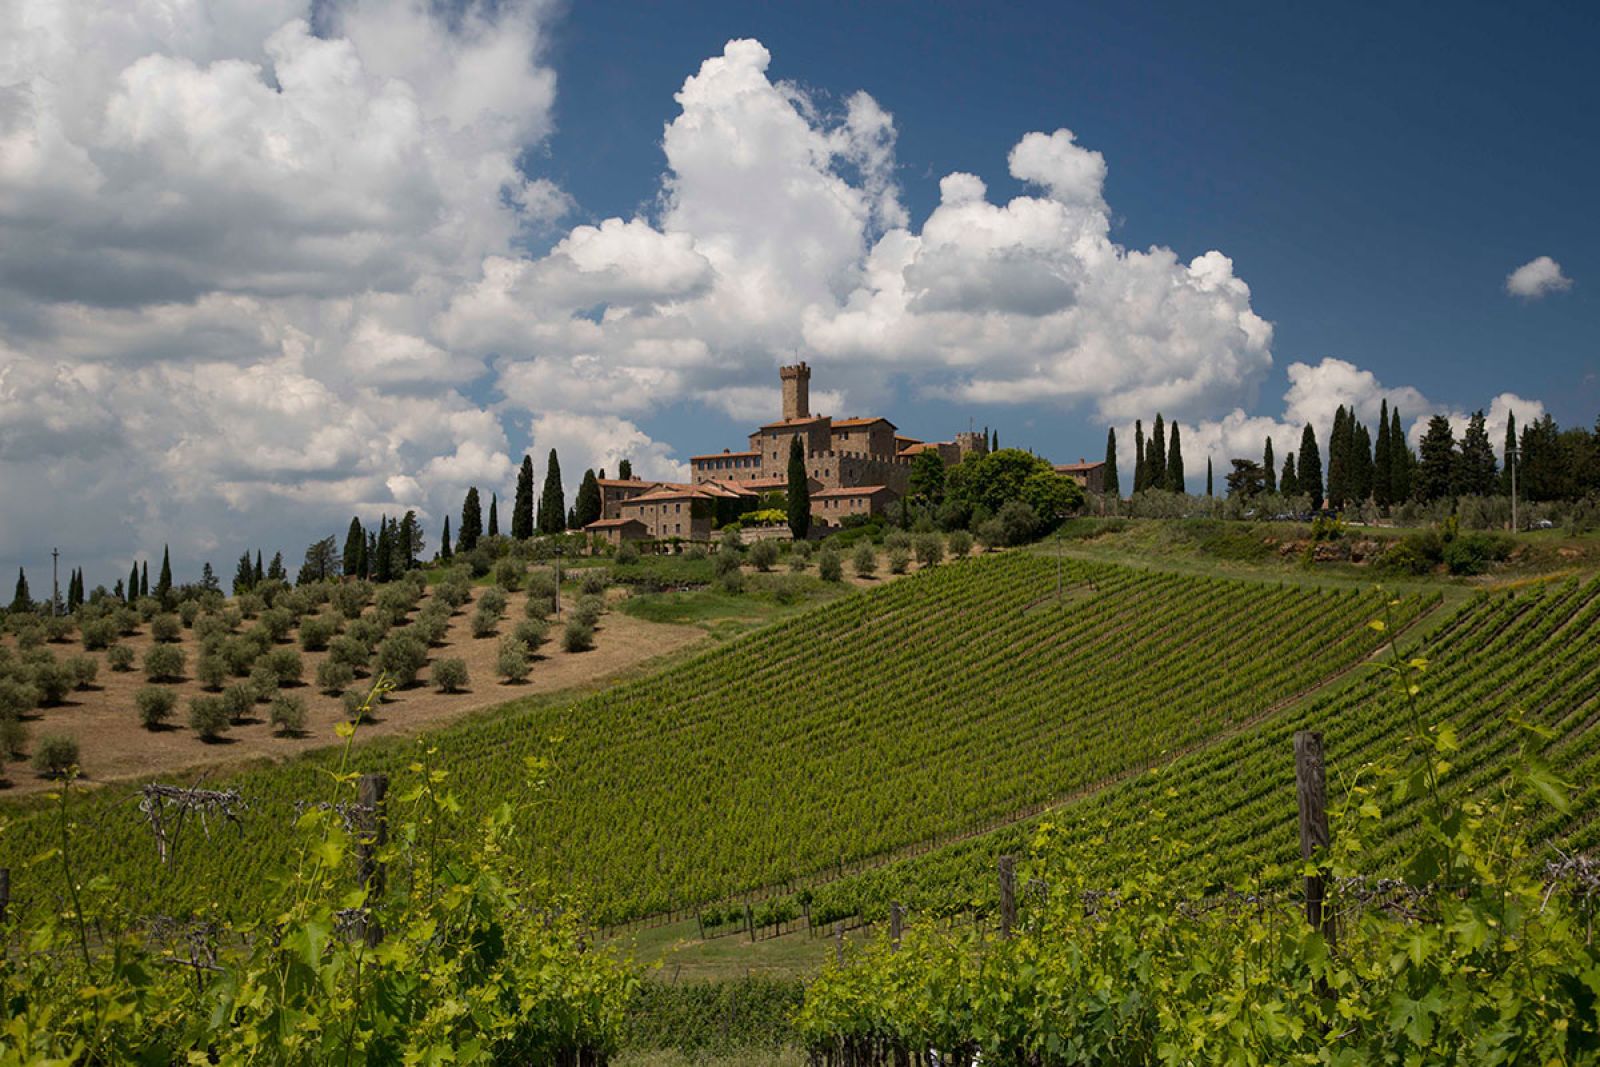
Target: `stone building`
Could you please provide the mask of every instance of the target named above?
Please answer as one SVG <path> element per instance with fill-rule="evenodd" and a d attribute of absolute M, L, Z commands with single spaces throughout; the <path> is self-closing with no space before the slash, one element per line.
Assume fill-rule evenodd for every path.
<path fill-rule="evenodd" d="M 1053 465 L 1057 473 L 1073 478 L 1087 492 L 1099 494 L 1104 493 L 1104 485 L 1106 465 L 1104 461 L 1088 462 L 1081 458 L 1077 463 Z"/>

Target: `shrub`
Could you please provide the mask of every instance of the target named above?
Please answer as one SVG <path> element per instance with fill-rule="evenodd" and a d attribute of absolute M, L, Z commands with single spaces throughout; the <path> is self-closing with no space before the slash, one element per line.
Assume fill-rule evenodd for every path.
<path fill-rule="evenodd" d="M 737 573 L 741 566 L 741 556 L 736 552 L 725 549 L 717 554 L 713 562 L 713 572 L 719 578 L 723 578 L 732 573 Z"/>
<path fill-rule="evenodd" d="M 1039 528 L 1039 521 L 1032 507 L 1020 500 L 1009 500 L 1001 507 L 995 517 L 1002 530 L 1005 545 L 1023 545 L 1034 537 Z"/>
<path fill-rule="evenodd" d="M 146 686 L 135 692 L 135 702 L 141 724 L 144 728 L 153 730 L 168 720 L 174 712 L 177 702 L 176 691 L 158 686 Z"/>
<path fill-rule="evenodd" d="M 27 727 L 18 718 L 0 716 L 0 756 L 6 759 L 20 759 L 26 751 L 28 732 Z"/>
<path fill-rule="evenodd" d="M 859 577 L 871 577 L 877 570 L 877 555 L 871 543 L 867 541 L 862 541 L 853 552 L 852 561 L 855 572 Z"/>
<path fill-rule="evenodd" d="M 215 614 L 205 614 L 196 619 L 193 629 L 194 634 L 202 643 L 229 633 L 229 628 L 227 622 L 223 616 Z"/>
<path fill-rule="evenodd" d="M 496 671 L 509 683 L 523 683 L 529 674 L 528 646 L 514 634 L 505 636 L 500 642 L 496 662 Z"/>
<path fill-rule="evenodd" d="M 298 735 L 303 732 L 307 717 L 306 701 L 298 695 L 280 694 L 272 700 L 269 712 L 269 721 L 276 732 L 280 735 Z"/>
<path fill-rule="evenodd" d="M 814 553 L 814 546 L 812 542 L 808 540 L 794 542 L 791 546 L 791 557 L 798 557 L 800 560 L 808 562 L 812 557 Z"/>
<path fill-rule="evenodd" d="M 331 659 L 322 660 L 318 666 L 316 674 L 316 684 L 318 689 L 330 695 L 335 695 L 347 688 L 354 680 L 355 672 L 349 664 Z"/>
<path fill-rule="evenodd" d="M 209 743 L 217 740 L 228 730 L 230 723 L 230 717 L 221 697 L 213 696 L 196 696 L 189 701 L 189 726 L 200 736 L 201 740 Z"/>
<path fill-rule="evenodd" d="M 405 631 L 390 634 L 379 646 L 376 653 L 377 668 L 391 678 L 397 686 L 407 686 L 415 683 L 419 672 L 427 663 L 427 648 L 419 638 Z"/>
<path fill-rule="evenodd" d="M 453 657 L 440 659 L 434 662 L 431 673 L 431 680 L 440 692 L 453 694 L 462 691 L 468 684 L 468 671 L 464 659 Z"/>
<path fill-rule="evenodd" d="M 979 523 L 974 532 L 977 540 L 985 550 L 992 551 L 1005 543 L 1006 531 L 998 519 L 991 518 Z"/>
<path fill-rule="evenodd" d="M 952 557 L 959 559 L 965 558 L 970 552 L 973 544 L 973 537 L 966 530 L 956 530 L 949 534 L 947 540 L 948 549 Z"/>
<path fill-rule="evenodd" d="M 302 649 L 308 652 L 324 651 L 337 632 L 337 623 L 332 617 L 318 615 L 304 620 L 300 625 L 299 639 Z"/>
<path fill-rule="evenodd" d="M 586 570 L 581 576 L 578 583 L 580 592 L 587 596 L 599 596 L 604 594 L 609 584 L 609 578 L 603 570 Z"/>
<path fill-rule="evenodd" d="M 481 604 L 473 614 L 471 622 L 471 633 L 474 638 L 486 638 L 494 635 L 499 619 L 499 614 Z"/>
<path fill-rule="evenodd" d="M 819 576 L 826 582 L 840 582 L 843 576 L 842 565 L 839 555 L 830 548 L 826 548 L 818 556 L 818 566 Z"/>
<path fill-rule="evenodd" d="M 33 665 L 31 673 L 32 683 L 38 692 L 41 704 L 52 705 L 61 703 L 71 691 L 75 683 L 74 675 L 66 665 L 55 662 L 53 658 L 46 658 Z"/>
<path fill-rule="evenodd" d="M 258 691 L 255 685 L 248 682 L 240 682 L 227 688 L 219 699 L 230 722 L 238 723 L 249 716 L 257 701 Z"/>
<path fill-rule="evenodd" d="M 341 696 L 341 703 L 347 718 L 353 722 L 362 721 L 367 717 L 368 711 L 364 709 L 370 694 L 368 690 L 357 688 L 345 691 Z"/>
<path fill-rule="evenodd" d="M 107 651 L 107 661 L 113 671 L 123 672 L 131 670 L 136 658 L 134 650 L 126 645 L 113 645 Z"/>
<path fill-rule="evenodd" d="M 299 653 L 291 648 L 279 648 L 272 651 L 263 658 L 264 665 L 276 676 L 277 685 L 281 687 L 299 683 L 303 676 L 303 662 Z"/>
<path fill-rule="evenodd" d="M 471 599 L 471 587 L 468 581 L 455 578 L 451 578 L 435 586 L 435 596 L 453 609 L 460 607 Z"/>
<path fill-rule="evenodd" d="M 438 612 L 431 612 L 424 610 L 408 629 L 414 633 L 429 647 L 436 647 L 443 644 L 448 631 L 448 617 Z"/>
<path fill-rule="evenodd" d="M 115 622 L 108 618 L 88 620 L 80 626 L 80 635 L 83 647 L 87 651 L 106 649 L 114 642 L 117 636 L 117 628 Z"/>
<path fill-rule="evenodd" d="M 0 719 L 17 719 L 34 711 L 40 703 L 41 695 L 36 686 L 16 678 L 0 677 Z"/>
<path fill-rule="evenodd" d="M 625 541 L 618 547 L 613 558 L 616 565 L 623 566 L 629 566 L 637 564 L 640 559 L 640 552 L 634 544 Z M 696 546 L 692 546 L 690 552 L 700 551 L 700 558 L 704 558 L 704 550 Z"/>
<path fill-rule="evenodd" d="M 683 553 L 684 559 L 691 561 L 703 561 L 709 556 L 705 546 L 698 544 L 691 544 Z M 633 559 L 628 562 L 636 562 L 638 558 L 638 550 L 630 544 L 625 543 L 623 547 L 633 550 Z M 622 553 L 619 548 L 618 562 L 622 562 Z"/>
<path fill-rule="evenodd" d="M 903 549 L 909 552 L 912 547 L 911 536 L 904 530 L 896 529 L 886 535 L 883 543 L 888 550 Z"/>
<path fill-rule="evenodd" d="M 902 575 L 908 572 L 911 557 L 909 551 L 901 546 L 888 550 L 888 562 L 891 573 L 898 575 Z"/>
<path fill-rule="evenodd" d="M 496 586 L 501 590 L 514 591 L 520 588 L 526 572 L 524 565 L 510 558 L 499 560 L 494 569 L 494 578 Z"/>
<path fill-rule="evenodd" d="M 36 747 L 31 764 L 35 771 L 44 776 L 52 778 L 63 778 L 79 764 L 79 745 L 73 738 L 57 735 L 50 735 L 41 739 Z"/>
<path fill-rule="evenodd" d="M 360 616 L 371 595 L 371 586 L 363 580 L 341 584 L 333 589 L 328 601 L 338 613 L 348 620 L 354 620 Z"/>
<path fill-rule="evenodd" d="M 73 628 L 71 620 L 63 616 L 45 617 L 42 624 L 46 637 L 50 643 L 63 643 L 67 641 Z"/>
<path fill-rule="evenodd" d="M 347 626 L 345 636 L 357 642 L 368 651 L 372 650 L 388 632 L 388 626 L 374 618 L 362 618 L 352 622 Z M 330 647 L 337 643 L 336 639 L 330 643 Z"/>
<path fill-rule="evenodd" d="M 587 651 L 593 648 L 594 640 L 594 631 L 592 626 L 584 624 L 581 620 L 573 619 L 567 623 L 562 635 L 562 647 L 566 652 L 573 653 Z"/>
<path fill-rule="evenodd" d="M 587 625 L 592 628 L 596 626 L 600 618 L 605 612 L 605 603 L 603 599 L 597 596 L 585 595 L 578 600 L 572 611 L 572 618 Z"/>
<path fill-rule="evenodd" d="M 209 690 L 220 691 L 229 674 L 226 662 L 221 655 L 213 653 L 202 653 L 197 660 L 195 671 L 196 677 Z"/>
<path fill-rule="evenodd" d="M 180 640 L 182 631 L 181 621 L 178 616 L 171 614 L 162 614 L 154 617 L 150 622 L 150 630 L 153 640 L 164 643 L 171 643 Z"/>
<path fill-rule="evenodd" d="M 916 557 L 920 566 L 925 567 L 936 565 L 943 560 L 944 548 L 942 539 L 935 533 L 928 532 L 917 535 L 914 539 L 914 549 Z"/>
<path fill-rule="evenodd" d="M 512 637 L 524 646 L 526 651 L 530 654 L 536 652 L 546 639 L 548 628 L 547 624 L 541 620 L 527 620 L 517 624 L 513 631 Z"/>
<path fill-rule="evenodd" d="M 731 523 L 723 526 L 719 539 L 719 553 L 737 553 L 743 548 L 742 529 L 738 523 Z"/>
<path fill-rule="evenodd" d="M 253 619 L 266 608 L 266 603 L 263 597 L 254 593 L 247 593 L 239 596 L 235 599 L 235 606 L 245 619 Z"/>
<path fill-rule="evenodd" d="M 483 591 L 477 602 L 477 610 L 492 613 L 497 618 L 505 613 L 508 602 L 508 598 L 505 592 L 499 588 L 491 587 Z"/>
<path fill-rule="evenodd" d="M 257 702 L 267 702 L 278 690 L 278 680 L 276 675 L 266 663 L 262 662 L 253 668 L 246 684 L 250 687 L 255 696 Z"/>
<path fill-rule="evenodd" d="M 1445 544 L 1442 553 L 1442 559 L 1452 575 L 1474 575 L 1483 573 L 1487 568 L 1489 562 L 1504 560 L 1510 553 L 1513 543 L 1508 538 L 1485 533 L 1469 533 L 1456 536 Z"/>
<path fill-rule="evenodd" d="M 86 689 L 93 685 L 98 675 L 98 663 L 94 658 L 82 655 L 68 657 L 64 663 L 65 668 L 69 671 L 72 677 L 74 688 L 81 690 Z"/>
<path fill-rule="evenodd" d="M 741 594 L 746 586 L 743 572 L 738 567 L 724 572 L 718 580 L 720 588 L 726 593 L 733 595 Z"/>
<path fill-rule="evenodd" d="M 769 572 L 778 561 L 781 554 L 777 542 L 770 540 L 762 540 L 753 545 L 749 552 L 749 559 L 759 572 Z"/>
<path fill-rule="evenodd" d="M 327 661 L 341 664 L 350 667 L 352 672 L 365 669 L 370 661 L 372 653 L 367 645 L 349 635 L 343 635 L 330 642 Z"/>

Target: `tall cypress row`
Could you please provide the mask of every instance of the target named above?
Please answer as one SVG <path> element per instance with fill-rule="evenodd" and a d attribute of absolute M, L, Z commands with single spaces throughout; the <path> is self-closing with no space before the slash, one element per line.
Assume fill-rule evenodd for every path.
<path fill-rule="evenodd" d="M 546 474 L 541 496 L 537 520 L 537 528 L 541 534 L 560 534 L 566 527 L 566 511 L 559 462 L 556 450 L 552 448 L 549 453 Z"/>
<path fill-rule="evenodd" d="M 1171 426 L 1169 450 L 1166 463 L 1165 476 L 1168 489 L 1173 492 L 1186 493 L 1186 476 L 1181 452 L 1179 424 L 1175 421 Z"/>
<path fill-rule="evenodd" d="M 254 562 L 253 577 L 253 582 L 257 585 L 261 584 L 265 579 L 265 575 L 261 550 L 258 549 Z"/>
<path fill-rule="evenodd" d="M 1321 509 L 1324 500 L 1323 493 L 1322 467 L 1320 451 L 1313 427 L 1308 423 L 1303 431 L 1296 473 L 1296 479 L 1299 492 L 1310 497 L 1312 509 Z"/>
<path fill-rule="evenodd" d="M 1386 508 L 1392 503 L 1392 481 L 1391 436 L 1389 426 L 1389 415 L 1386 397 L 1381 401 L 1377 437 L 1373 454 L 1372 489 L 1372 498 L 1379 507 Z"/>
<path fill-rule="evenodd" d="M 1264 482 L 1264 488 L 1268 493 L 1278 493 L 1278 482 L 1272 440 L 1269 435 L 1265 441 L 1262 465 L 1265 473 Z"/>
<path fill-rule="evenodd" d="M 491 493 L 491 502 L 488 514 L 487 535 L 493 537 L 499 535 L 499 528 L 497 502 L 497 493 Z"/>
<path fill-rule="evenodd" d="M 1115 432 L 1114 428 L 1108 428 L 1103 485 L 1103 493 L 1114 498 L 1120 498 L 1120 489 L 1117 465 L 1117 456 Z"/>
<path fill-rule="evenodd" d="M 1157 412 L 1148 449 L 1149 453 L 1146 463 L 1147 468 L 1146 477 L 1149 488 L 1165 490 L 1169 488 L 1166 467 L 1167 456 L 1163 415 Z"/>
<path fill-rule="evenodd" d="M 525 540 L 534 535 L 534 471 L 531 456 L 525 454 L 519 472 L 516 487 L 511 524 L 511 536 L 518 540 Z"/>

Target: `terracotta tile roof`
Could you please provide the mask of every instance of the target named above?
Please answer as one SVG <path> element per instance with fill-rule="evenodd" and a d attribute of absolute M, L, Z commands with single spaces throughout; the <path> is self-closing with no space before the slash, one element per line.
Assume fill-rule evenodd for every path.
<path fill-rule="evenodd" d="M 928 450 L 936 450 L 942 446 L 950 446 L 951 442 L 919 442 L 910 446 L 900 449 L 896 455 L 907 456 L 915 455 Z"/>
<path fill-rule="evenodd" d="M 896 434 L 894 439 L 897 446 L 903 448 L 911 445 L 923 443 L 920 439 L 909 437 L 904 435 Z"/>
<path fill-rule="evenodd" d="M 763 430 L 808 425 L 819 422 L 830 421 L 828 416 L 809 416 L 804 418 L 780 420 L 762 425 L 759 429 Z"/>
<path fill-rule="evenodd" d="M 719 453 L 696 455 L 690 457 L 691 462 L 727 458 L 740 458 L 757 457 L 761 454 L 756 451 L 745 451 L 733 452 L 726 449 Z"/>
<path fill-rule="evenodd" d="M 640 488 L 648 488 L 663 484 L 655 481 L 646 481 L 638 479 L 597 479 L 597 484 L 604 487 L 623 488 L 633 487 Z"/>
<path fill-rule="evenodd" d="M 1059 473 L 1085 473 L 1103 467 L 1105 461 L 1093 462 L 1080 461 L 1072 464 L 1056 464 L 1053 469 Z"/>
<path fill-rule="evenodd" d="M 890 491 L 889 487 L 881 485 L 844 487 L 819 490 L 810 494 L 812 499 L 823 498 L 863 496 L 868 496 Z"/>
<path fill-rule="evenodd" d="M 621 503 L 620 507 L 630 507 L 640 503 L 664 500 L 678 500 L 696 498 L 705 498 L 711 495 L 696 488 L 688 487 L 665 487 L 657 490 L 633 497 Z"/>
<path fill-rule="evenodd" d="M 708 480 L 699 484 L 697 488 L 720 495 L 728 497 L 755 497 L 756 493 L 746 488 L 744 483 L 729 481 Z"/>
<path fill-rule="evenodd" d="M 591 522 L 582 528 L 586 530 L 614 528 L 625 526 L 630 524 L 644 526 L 642 521 L 632 518 L 616 518 L 614 519 L 602 519 Z"/>
<path fill-rule="evenodd" d="M 885 423 L 894 429 L 894 424 L 884 417 L 853 417 L 845 419 L 834 420 L 833 424 L 834 428 L 843 427 L 851 427 Z"/>

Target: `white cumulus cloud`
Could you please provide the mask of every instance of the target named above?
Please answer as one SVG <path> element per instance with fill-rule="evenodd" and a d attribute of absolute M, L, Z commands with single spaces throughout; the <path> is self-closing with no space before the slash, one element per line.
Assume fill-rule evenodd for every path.
<path fill-rule="evenodd" d="M 1570 289 L 1573 283 L 1563 272 L 1560 264 L 1547 255 L 1541 255 L 1517 268 L 1506 277 L 1505 284 L 1506 291 L 1511 295 L 1527 299 L 1537 299 L 1553 292 L 1560 292 Z"/>

